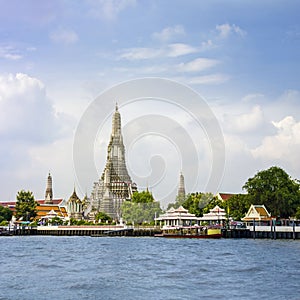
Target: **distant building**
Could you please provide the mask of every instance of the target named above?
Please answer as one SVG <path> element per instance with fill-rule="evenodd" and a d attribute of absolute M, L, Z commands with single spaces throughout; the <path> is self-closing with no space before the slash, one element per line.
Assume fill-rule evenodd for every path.
<path fill-rule="evenodd" d="M 47 185 L 45 195 L 45 204 L 53 204 L 53 197 L 52 182 L 52 178 L 50 174 L 50 171 L 47 179 Z"/>
<path fill-rule="evenodd" d="M 181 200 L 183 201 L 184 200 L 186 195 L 185 188 L 184 177 L 182 173 L 181 171 L 179 179 L 179 183 L 177 197 L 177 201 L 181 201 Z"/>
<path fill-rule="evenodd" d="M 221 208 L 217 205 L 212 209 L 210 209 L 209 213 L 203 214 L 203 216 L 198 218 L 198 219 L 202 225 L 204 222 L 210 224 L 208 225 L 224 224 L 226 220 L 226 214 L 225 209 Z"/>
<path fill-rule="evenodd" d="M 67 207 L 68 217 L 77 220 L 82 220 L 83 218 L 83 204 L 79 197 L 78 197 L 74 188 L 73 194 L 72 194 L 67 202 Z"/>
<path fill-rule="evenodd" d="M 64 202 L 62 198 L 55 199 L 53 198 L 52 181 L 52 177 L 50 173 L 49 172 L 47 179 L 46 189 L 45 194 L 45 199 L 39 199 L 35 200 L 37 203 L 36 209 L 37 213 L 36 220 L 45 219 L 46 216 L 53 210 L 54 212 L 58 217 L 63 218 L 67 218 L 67 214 L 65 205 L 62 203 Z M 7 207 L 14 212 L 15 212 L 16 200 L 14 201 L 4 202 L 0 202 L 1 207 L 2 206 Z M 49 217 L 53 215 L 55 215 L 53 213 L 48 216 Z"/>
<path fill-rule="evenodd" d="M 35 219 L 38 220 L 48 220 L 56 216 L 62 219 L 66 219 L 68 217 L 66 209 L 64 206 L 60 206 L 56 204 L 41 204 L 36 207 L 37 211 L 37 215 Z"/>
<path fill-rule="evenodd" d="M 123 139 L 121 131 L 121 118 L 117 104 L 112 119 L 112 131 L 107 151 L 107 158 L 106 165 L 100 178 L 96 183 L 95 181 L 90 199 L 91 209 L 91 215 L 100 211 L 105 213 L 114 219 L 120 219 L 120 208 L 123 202 L 127 200 L 131 200 L 133 192 L 137 190 L 135 183 L 133 183 L 127 171 L 125 159 L 125 148 L 123 143 Z"/>
<path fill-rule="evenodd" d="M 190 226 L 193 224 L 197 223 L 198 219 L 195 215 L 188 212 L 189 211 L 181 206 L 179 208 L 175 209 L 173 207 L 168 210 L 163 214 L 156 218 L 155 220 L 160 222 L 160 226 L 164 228 L 169 228 L 181 226 Z"/>
<path fill-rule="evenodd" d="M 259 225 L 269 225 L 272 219 L 271 214 L 269 213 L 264 205 L 251 205 L 249 209 L 244 218 L 242 218 L 242 222 L 243 220 L 246 224 L 247 225 L 251 226 L 253 225 L 253 221 Z"/>
<path fill-rule="evenodd" d="M 203 225 L 204 222 L 206 226 L 207 225 L 224 225 L 226 219 L 226 215 L 225 210 L 216 205 L 209 213 L 203 215 L 203 217 L 196 217 L 195 214 L 189 213 L 188 210 L 181 206 L 176 209 L 172 207 L 163 214 L 154 220 L 160 221 L 160 227 L 162 224 L 164 229 L 172 227 L 183 226 L 190 226 L 196 224 Z"/>
<path fill-rule="evenodd" d="M 233 196 L 237 194 L 227 193 L 217 193 L 216 195 L 218 199 L 219 200 L 223 201 L 227 201 L 229 199 Z"/>

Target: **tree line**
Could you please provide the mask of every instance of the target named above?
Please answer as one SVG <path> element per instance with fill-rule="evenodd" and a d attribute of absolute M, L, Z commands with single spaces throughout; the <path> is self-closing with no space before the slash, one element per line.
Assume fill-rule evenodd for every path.
<path fill-rule="evenodd" d="M 257 172 L 255 175 L 247 180 L 243 187 L 245 194 L 235 194 L 225 201 L 221 201 L 211 193 L 190 193 L 185 197 L 177 198 L 175 202 L 169 204 L 168 209 L 172 206 L 177 209 L 181 205 L 189 211 L 197 216 L 201 216 L 217 205 L 225 209 L 228 215 L 235 220 L 239 220 L 244 217 L 251 204 L 260 205 L 264 205 L 273 217 L 284 218 L 293 218 L 300 219 L 300 183 L 298 179 L 293 179 L 280 167 L 274 166 L 269 169 Z M 153 224 L 155 216 L 159 216 L 162 212 L 159 202 L 155 201 L 152 194 L 148 191 L 136 192 L 134 193 L 131 201 L 126 201 L 122 204 L 121 211 L 122 217 L 127 223 L 136 224 L 148 223 Z M 35 200 L 32 192 L 22 190 L 17 193 L 17 200 L 15 210 L 16 218 L 26 221 L 32 221 L 36 216 L 36 208 L 38 204 Z M 12 213 L 9 209 L 0 206 L 0 222 L 6 222 L 11 219 Z M 97 215 L 97 221 L 109 223 L 113 221 L 108 215 L 100 211 Z"/>

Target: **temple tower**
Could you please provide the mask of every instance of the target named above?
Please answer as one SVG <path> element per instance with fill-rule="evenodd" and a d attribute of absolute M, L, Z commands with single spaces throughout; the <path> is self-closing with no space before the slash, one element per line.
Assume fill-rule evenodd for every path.
<path fill-rule="evenodd" d="M 50 174 L 50 172 L 49 172 L 47 180 L 47 185 L 45 195 L 45 202 L 43 203 L 48 204 L 53 204 L 53 197 L 52 182 L 52 178 Z"/>
<path fill-rule="evenodd" d="M 137 190 L 136 186 L 132 181 L 128 173 L 125 160 L 125 149 L 121 129 L 121 117 L 118 110 L 118 106 L 116 103 L 115 111 L 112 118 L 112 130 L 107 150 L 107 159 L 105 167 L 99 181 L 95 182 L 91 196 L 92 211 L 99 211 L 104 212 L 114 219 L 120 219 L 120 207 L 125 200 L 131 200 L 132 193 Z"/>
<path fill-rule="evenodd" d="M 79 220 L 83 219 L 83 207 L 82 202 L 78 196 L 77 195 L 74 186 L 74 189 L 73 194 L 72 194 L 67 202 L 67 211 L 69 218 L 73 218 L 74 219 Z"/>
<path fill-rule="evenodd" d="M 179 184 L 177 198 L 179 200 L 184 200 L 185 198 L 185 188 L 184 177 L 181 171 L 179 179 Z"/>

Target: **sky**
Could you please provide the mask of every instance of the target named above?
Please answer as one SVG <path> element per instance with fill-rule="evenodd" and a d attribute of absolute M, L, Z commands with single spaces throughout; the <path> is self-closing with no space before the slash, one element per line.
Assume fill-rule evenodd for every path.
<path fill-rule="evenodd" d="M 75 1 L 0 0 L 0 178 L 1 182 L 0 201 L 14 200 L 18 190 L 32 190 L 37 200 L 44 197 L 48 172 L 52 173 L 54 197 L 68 199 L 75 186 L 79 195 L 90 194 L 94 183 L 103 172 L 111 127 L 111 117 L 117 101 L 121 113 L 127 164 L 131 177 L 142 191 L 148 186 L 157 200 L 167 203 L 174 200 L 181 170 L 184 174 L 187 192 L 221 192 L 240 193 L 245 182 L 259 171 L 275 165 L 281 167 L 293 178 L 300 178 L 300 3 L 296 1 L 216 1 L 181 1 L 97 0 Z M 213 130 L 205 122 L 206 112 L 214 119 Z M 147 87 L 152 78 L 161 79 L 152 90 Z M 82 124 L 86 130 L 84 135 L 78 134 Z M 216 149 L 217 142 L 225 145 Z M 93 134 L 88 129 L 90 125 L 94 128 Z M 210 180 L 215 180 L 214 185 L 209 185 Z M 77 143 L 78 135 L 82 139 Z"/>

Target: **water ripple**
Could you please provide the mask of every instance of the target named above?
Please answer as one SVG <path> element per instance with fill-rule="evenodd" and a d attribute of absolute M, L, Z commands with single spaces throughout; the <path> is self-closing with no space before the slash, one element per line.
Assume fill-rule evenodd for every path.
<path fill-rule="evenodd" d="M 242 240 L 170 240 L 151 238 L 127 238 L 49 237 L 27 236 L 0 239 L 0 252 L 1 280 L 0 299 L 141 299 L 194 299 L 198 298 L 225 299 L 257 299 L 262 298 L 271 299 L 299 299 L 299 280 L 300 272 L 299 245 L 298 241 Z"/>

